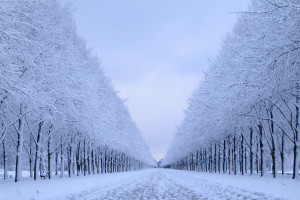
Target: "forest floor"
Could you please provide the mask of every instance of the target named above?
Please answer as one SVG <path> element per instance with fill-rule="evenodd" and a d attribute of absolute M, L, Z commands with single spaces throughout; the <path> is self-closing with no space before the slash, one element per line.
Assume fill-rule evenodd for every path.
<path fill-rule="evenodd" d="M 240 175 L 213 174 L 197 172 L 172 170 L 168 169 L 152 169 L 148 170 L 129 172 L 89 176 L 83 177 L 83 176 L 68 178 L 55 178 L 52 180 L 43 180 L 33 181 L 26 178 L 20 182 L 15 183 L 11 180 L 0 181 L 0 200 L 23 199 L 37 200 L 40 199 L 68 199 L 72 200 L 83 199 L 88 200 L 105 199 L 127 199 L 131 200 L 140 199 L 168 199 L 173 200 L 178 199 L 182 200 L 189 199 L 205 199 L 210 200 L 233 199 L 299 199 L 300 195 L 300 180 L 293 180 L 288 177 L 280 177 L 273 179 L 270 175 L 263 178 L 258 176 Z"/>

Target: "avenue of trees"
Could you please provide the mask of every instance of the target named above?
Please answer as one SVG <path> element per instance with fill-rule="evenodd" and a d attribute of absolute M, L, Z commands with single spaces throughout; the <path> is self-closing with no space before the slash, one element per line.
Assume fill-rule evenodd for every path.
<path fill-rule="evenodd" d="M 252 0 L 247 11 L 239 13 L 237 21 L 231 33 L 224 38 L 218 56 L 213 60 L 205 78 L 189 100 L 189 104 L 184 119 L 178 128 L 174 139 L 163 162 L 163 166 L 178 169 L 234 174 L 257 173 L 263 176 L 270 171 L 274 178 L 279 174 L 284 174 L 288 171 L 292 171 L 292 178 L 296 179 L 299 175 L 300 125 L 300 2 L 296 0 Z"/>
<path fill-rule="evenodd" d="M 96 56 L 87 48 L 84 41 L 77 35 L 75 24 L 69 6 L 61 6 L 56 0 L 37 1 L 29 0 L 0 1 L 0 146 L 0 168 L 4 169 L 4 179 L 8 178 L 8 170 L 15 171 L 14 178 L 16 182 L 22 179 L 22 170 L 30 171 L 30 176 L 35 180 L 39 178 L 41 174 L 46 176 L 50 179 L 53 175 L 68 176 L 84 174 L 105 173 L 142 169 L 156 164 L 122 100 L 118 97 L 109 80 L 105 75 Z"/>

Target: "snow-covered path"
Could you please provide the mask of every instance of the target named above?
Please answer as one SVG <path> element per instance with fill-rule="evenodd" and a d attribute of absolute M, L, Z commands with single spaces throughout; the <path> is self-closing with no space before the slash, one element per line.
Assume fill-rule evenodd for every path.
<path fill-rule="evenodd" d="M 99 199 L 97 198 L 104 199 L 199 199 L 200 195 L 189 189 L 182 184 L 175 183 L 173 179 L 169 177 L 167 171 L 146 171 L 150 173 L 148 173 L 130 180 L 130 182 L 127 181 L 114 188 L 110 190 L 106 190 L 96 189 L 79 194 L 72 195 L 69 199 Z"/>
<path fill-rule="evenodd" d="M 114 188 L 115 189 L 108 190 L 101 188 L 95 188 L 92 190 L 70 196 L 68 199 L 84 199 L 88 200 L 103 199 L 126 199 L 130 200 L 135 199 L 166 199 L 172 200 L 179 199 L 177 200 L 190 199 L 254 199 L 272 199 L 264 194 L 243 190 L 243 191 L 230 187 L 222 186 L 218 184 L 204 180 L 199 181 L 198 179 L 192 176 L 186 176 L 186 174 L 179 174 L 170 170 L 155 170 L 149 171 L 142 176 L 136 177 L 129 182 L 127 181 Z M 189 188 L 192 184 L 194 188 Z"/>
<path fill-rule="evenodd" d="M 0 182 L 0 199 L 69 199 L 73 200 L 82 199 L 88 200 L 105 199 L 166 199 L 174 200 L 177 199 L 183 200 L 188 199 L 261 199 L 299 199 L 300 194 L 299 190 L 300 180 L 292 180 L 286 177 L 284 178 L 273 179 L 270 177 L 261 178 L 257 176 L 234 176 L 194 172 L 163 169 L 152 169 L 147 170 L 131 172 L 69 178 L 49 180 L 41 180 L 37 181 L 25 180 L 19 183 L 7 182 Z"/>

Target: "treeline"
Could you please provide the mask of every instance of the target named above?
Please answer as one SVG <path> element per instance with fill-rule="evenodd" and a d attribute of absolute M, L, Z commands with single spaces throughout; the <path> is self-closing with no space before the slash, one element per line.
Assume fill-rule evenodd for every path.
<path fill-rule="evenodd" d="M 30 176 L 37 180 L 41 175 L 50 177 L 59 171 L 62 178 L 66 169 L 69 175 L 78 174 L 107 173 L 139 169 L 156 165 L 139 131 L 130 116 L 122 100 L 118 97 L 109 80 L 104 74 L 96 56 L 86 47 L 85 42 L 76 34 L 76 28 L 69 6 L 62 6 L 55 0 L 40 1 L 26 0 L 0 1 L 0 8 L 0 131 L 1 157 L 0 162 L 4 169 L 4 178 L 7 178 L 8 168 L 14 167 L 15 173 L 15 182 L 21 180 L 23 170 L 30 170 Z"/>
<path fill-rule="evenodd" d="M 232 174 L 259 173 L 263 176 L 270 170 L 275 178 L 280 171 L 283 175 L 288 170 L 293 169 L 293 179 L 299 177 L 300 118 L 300 1 L 288 0 L 252 0 L 247 12 L 239 12 L 238 20 L 231 33 L 224 38 L 218 57 L 212 62 L 210 69 L 205 78 L 189 100 L 189 105 L 186 111 L 184 120 L 177 131 L 173 142 L 163 162 L 164 166 L 180 169 L 215 172 L 222 172 Z"/>

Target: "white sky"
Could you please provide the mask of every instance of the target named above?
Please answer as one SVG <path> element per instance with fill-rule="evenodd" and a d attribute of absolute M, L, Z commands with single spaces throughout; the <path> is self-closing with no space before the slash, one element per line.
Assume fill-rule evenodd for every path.
<path fill-rule="evenodd" d="M 247 8 L 248 0 L 146 0 L 70 0 L 74 5 L 74 13 L 79 34 L 86 40 L 88 45 L 98 54 L 107 75 L 110 79 L 121 97 L 127 100 L 126 104 L 133 119 L 136 123 L 155 159 L 158 160 L 163 157 L 172 140 L 177 127 L 183 118 L 187 100 L 198 85 L 209 65 L 209 59 L 214 59 L 218 52 L 222 38 L 234 25 L 236 15 L 229 12 L 243 11 Z"/>

